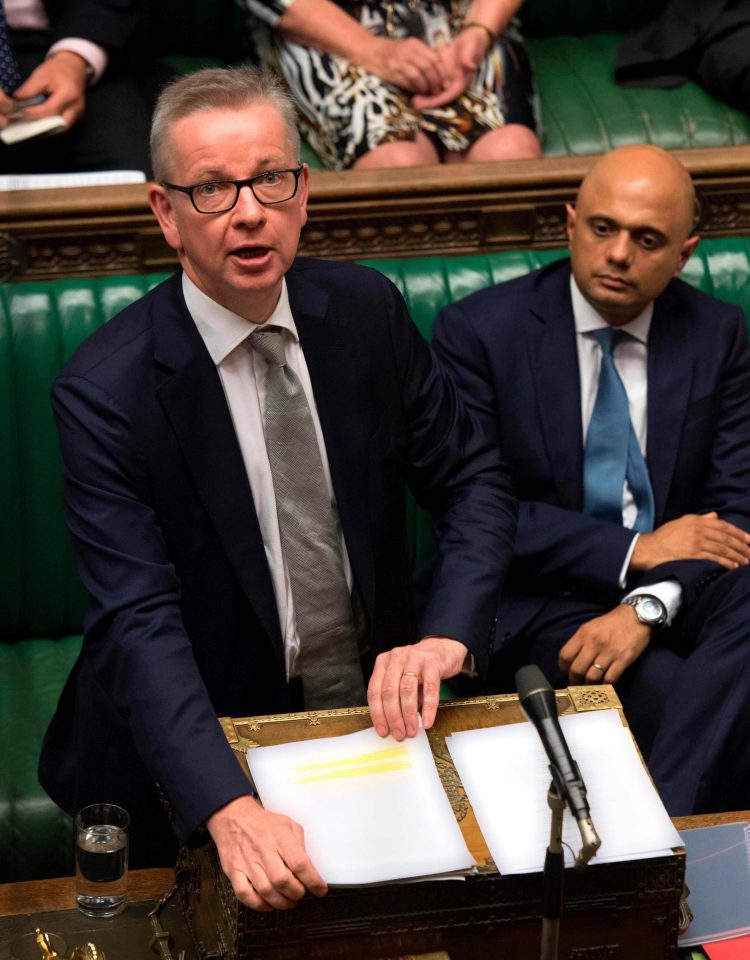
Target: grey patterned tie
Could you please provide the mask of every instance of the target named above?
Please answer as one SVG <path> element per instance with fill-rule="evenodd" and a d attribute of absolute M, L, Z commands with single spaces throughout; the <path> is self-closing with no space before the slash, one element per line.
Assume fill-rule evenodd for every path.
<path fill-rule="evenodd" d="M 366 699 L 359 649 L 357 624 L 345 575 L 340 544 L 340 527 L 336 509 L 329 496 L 313 421 L 305 393 L 297 376 L 286 364 L 283 331 L 275 327 L 262 327 L 253 332 L 247 342 L 269 362 L 265 411 L 266 444 L 273 480 L 282 545 L 290 577 L 297 630 L 300 642 L 299 661 L 305 708 L 316 709 L 362 705 Z"/>
<path fill-rule="evenodd" d="M 0 87 L 7 94 L 13 93 L 20 83 L 20 76 L 17 62 L 9 40 L 4 5 L 0 0 Z"/>

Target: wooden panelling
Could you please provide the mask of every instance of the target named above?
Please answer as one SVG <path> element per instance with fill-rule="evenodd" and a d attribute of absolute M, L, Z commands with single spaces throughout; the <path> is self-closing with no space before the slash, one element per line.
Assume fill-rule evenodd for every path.
<path fill-rule="evenodd" d="M 478 253 L 505 249 L 561 246 L 565 244 L 565 202 L 572 202 L 579 184 L 595 157 L 564 157 L 533 160 L 370 171 L 312 172 L 310 178 L 309 220 L 301 239 L 300 254 L 336 259 L 350 259 Z M 62 276 L 138 273 L 169 269 L 177 262 L 174 253 L 166 244 L 147 204 L 147 185 L 6 192 L 0 195 L 0 279 L 41 279 Z M 694 178 L 702 210 L 702 236 L 746 235 L 750 229 L 750 146 L 676 151 Z"/>

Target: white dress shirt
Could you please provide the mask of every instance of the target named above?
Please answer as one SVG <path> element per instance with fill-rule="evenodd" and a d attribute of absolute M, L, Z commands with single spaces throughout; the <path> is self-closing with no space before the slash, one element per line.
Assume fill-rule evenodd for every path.
<path fill-rule="evenodd" d="M 246 343 L 248 335 L 259 327 L 224 308 L 205 295 L 183 272 L 182 287 L 188 309 L 218 371 L 238 440 L 254 501 L 274 590 L 284 644 L 288 677 L 298 676 L 297 658 L 299 646 L 290 581 L 281 542 L 272 476 L 266 449 L 264 428 L 267 373 L 270 366 L 260 353 Z M 288 366 L 298 377 L 307 397 L 319 445 L 325 479 L 331 499 L 335 503 L 327 455 L 309 374 L 289 304 L 285 280 L 277 306 L 264 325 L 281 327 L 290 333 L 285 339 L 285 353 Z M 341 546 L 347 584 L 352 587 L 351 568 L 342 533 Z"/>
<path fill-rule="evenodd" d="M 631 420 L 642 454 L 646 455 L 647 427 L 647 375 L 648 337 L 653 314 L 652 302 L 635 319 L 617 328 L 630 335 L 615 346 L 614 363 L 627 393 Z M 581 416 L 584 446 L 597 394 L 602 351 L 592 332 L 609 326 L 585 298 L 571 275 L 570 286 L 575 324 L 581 395 Z M 647 594 L 658 597 L 665 605 L 670 623 L 681 606 L 682 592 L 680 584 L 675 579 L 671 579 L 633 590 L 628 596 Z M 623 490 L 623 525 L 631 530 L 637 517 L 637 509 L 630 489 L 625 482 Z M 628 566 L 638 537 L 635 533 L 624 561 L 620 577 L 620 586 L 625 587 Z"/>

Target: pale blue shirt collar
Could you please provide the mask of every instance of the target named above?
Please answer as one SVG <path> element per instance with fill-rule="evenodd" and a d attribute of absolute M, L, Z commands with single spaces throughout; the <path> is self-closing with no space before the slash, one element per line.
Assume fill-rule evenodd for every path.
<path fill-rule="evenodd" d="M 282 287 L 279 299 L 273 313 L 263 325 L 254 324 L 225 308 L 203 293 L 183 271 L 182 276 L 182 288 L 187 307 L 216 367 L 259 326 L 272 325 L 284 328 L 290 332 L 296 342 L 299 338 L 291 312 L 285 279 L 282 277 Z"/>
<path fill-rule="evenodd" d="M 571 272 L 570 288 L 576 333 L 581 334 L 587 333 L 609 326 L 606 321 L 585 298 L 578 287 L 574 277 Z M 640 342 L 647 344 L 653 313 L 654 305 L 652 300 L 638 316 L 631 321 L 618 327 Z"/>

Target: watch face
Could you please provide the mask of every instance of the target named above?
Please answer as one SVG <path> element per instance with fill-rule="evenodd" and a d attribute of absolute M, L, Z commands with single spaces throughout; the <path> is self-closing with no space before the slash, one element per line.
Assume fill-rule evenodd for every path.
<path fill-rule="evenodd" d="M 639 601 L 638 608 L 638 613 L 645 619 L 649 621 L 658 621 L 662 615 L 662 610 L 661 605 L 652 599 L 648 597 Z"/>

